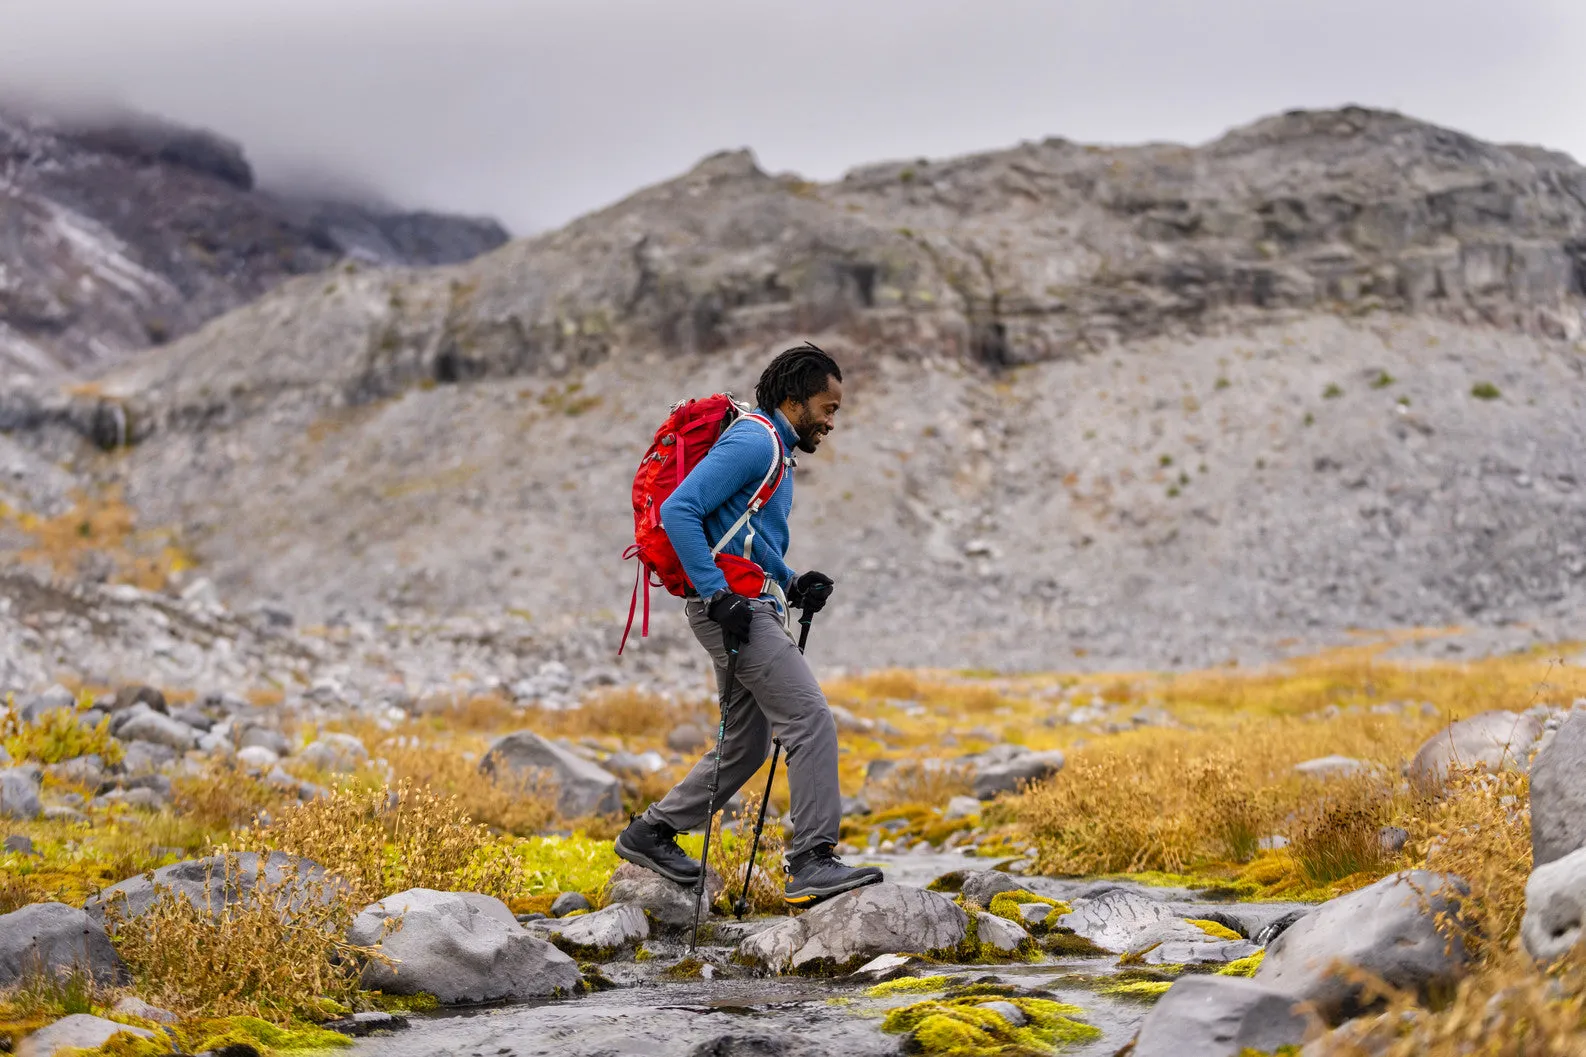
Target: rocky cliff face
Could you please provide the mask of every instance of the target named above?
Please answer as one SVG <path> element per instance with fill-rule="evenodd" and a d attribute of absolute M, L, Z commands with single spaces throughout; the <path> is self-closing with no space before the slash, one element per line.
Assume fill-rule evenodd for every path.
<path fill-rule="evenodd" d="M 672 400 L 725 387 L 746 394 L 769 352 L 805 336 L 831 348 L 848 370 L 850 401 L 833 441 L 799 467 L 793 563 L 838 574 L 844 603 L 823 613 L 823 658 L 856 664 L 1019 665 L 1204 663 L 1341 638 L 1348 629 L 1472 623 L 1561 629 L 1586 613 L 1581 375 L 1583 169 L 1558 154 L 1492 145 L 1391 114 L 1352 110 L 1272 117 L 1203 147 L 1095 148 L 1053 141 L 953 161 L 873 166 L 826 185 L 762 173 L 747 154 L 725 154 L 563 229 L 455 267 L 419 272 L 357 268 L 295 281 L 187 337 L 66 390 L 37 387 L 0 394 L 0 426 L 38 467 L 65 463 L 98 486 L 119 484 L 146 522 L 177 531 L 224 598 L 283 605 L 305 618 L 500 609 L 619 623 L 632 579 L 617 558 L 631 529 L 627 483 L 650 430 Z"/>
<path fill-rule="evenodd" d="M 253 172 L 239 147 L 214 135 L 140 118 L 97 124 L 66 124 L 27 118 L 0 108 L 0 379 L 47 376 L 116 362 L 131 352 L 179 338 L 203 322 L 268 292 L 287 277 L 318 271 L 346 258 L 382 265 L 431 265 L 463 261 L 506 242 L 506 232 L 493 221 L 376 210 L 352 204 L 288 201 L 255 189 Z"/>

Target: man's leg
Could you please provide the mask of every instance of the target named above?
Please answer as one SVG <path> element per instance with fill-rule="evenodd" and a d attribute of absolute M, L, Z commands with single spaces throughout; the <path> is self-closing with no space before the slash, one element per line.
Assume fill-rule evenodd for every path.
<path fill-rule="evenodd" d="M 758 705 L 753 687 L 745 677 L 750 658 L 762 645 L 753 640 L 762 635 L 758 620 L 751 632 L 751 642 L 741 649 L 729 706 L 725 736 L 722 745 L 720 780 L 714 806 L 718 809 L 755 774 L 769 754 L 771 734 L 767 718 Z M 642 812 L 644 820 L 682 832 L 705 824 L 709 808 L 711 780 L 716 768 L 714 746 L 665 797 Z M 713 659 L 718 689 L 717 702 L 725 685 L 727 655 L 722 642 L 721 627 L 704 615 L 703 604 L 691 599 L 686 607 L 692 630 Z"/>
<path fill-rule="evenodd" d="M 883 880 L 880 870 L 851 868 L 836 859 L 832 850 L 839 837 L 841 814 L 836 727 L 823 693 L 802 653 L 783 630 L 782 621 L 772 603 L 756 601 L 750 643 L 739 653 L 738 676 L 780 739 L 786 752 L 793 833 L 788 852 L 789 875 L 786 897 L 791 904 L 805 905 L 849 889 Z M 708 627 L 696 625 L 696 634 L 715 656 L 720 648 L 720 629 L 707 620 Z M 738 778 L 741 784 L 753 771 Z"/>

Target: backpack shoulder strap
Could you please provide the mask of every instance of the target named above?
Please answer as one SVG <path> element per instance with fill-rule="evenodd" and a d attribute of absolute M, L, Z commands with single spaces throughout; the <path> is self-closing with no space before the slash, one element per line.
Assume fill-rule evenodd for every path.
<path fill-rule="evenodd" d="M 731 526 L 712 549 L 711 554 L 714 559 L 735 535 L 747 525 L 750 529 L 744 544 L 744 557 L 752 559 L 751 552 L 754 533 L 751 517 L 760 510 L 780 486 L 789 459 L 785 452 L 780 433 L 767 416 L 753 413 L 741 415 L 733 424 L 746 420 L 757 422 L 769 432 L 773 441 L 773 460 L 742 516 Z"/>

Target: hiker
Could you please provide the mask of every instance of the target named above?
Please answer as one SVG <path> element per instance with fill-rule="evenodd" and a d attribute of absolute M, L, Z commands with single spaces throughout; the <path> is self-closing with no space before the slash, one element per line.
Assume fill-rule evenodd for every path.
<path fill-rule="evenodd" d="M 841 369 L 823 350 L 805 343 L 777 355 L 758 379 L 755 414 L 738 416 L 660 507 L 660 522 L 694 589 L 685 593 L 685 609 L 693 633 L 712 658 L 726 713 L 716 805 L 728 799 L 759 769 L 769 753 L 774 732 L 786 751 L 793 835 L 787 851 L 786 902 L 797 907 L 882 879 L 880 869 L 848 867 L 834 855 L 841 817 L 836 726 L 819 684 L 790 634 L 789 606 L 817 613 L 832 590 L 833 580 L 817 570 L 795 574 L 785 563 L 793 489 L 792 448 L 812 455 L 832 428 L 842 398 Z M 708 824 L 713 761 L 708 754 L 666 796 L 633 819 L 615 841 L 616 854 L 684 886 L 699 884 L 701 866 L 677 845 L 676 833 Z M 717 553 L 751 559 L 765 574 L 754 597 L 732 591 L 716 557 Z M 735 687 L 727 689 L 728 649 L 737 647 Z M 775 481 L 774 489 L 756 513 L 750 503 Z"/>

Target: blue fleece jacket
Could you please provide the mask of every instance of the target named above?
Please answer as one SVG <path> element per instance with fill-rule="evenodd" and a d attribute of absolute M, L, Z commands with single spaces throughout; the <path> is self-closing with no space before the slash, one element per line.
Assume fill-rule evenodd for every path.
<path fill-rule="evenodd" d="M 707 599 L 728 585 L 711 557 L 711 549 L 742 515 L 776 457 L 791 454 L 799 438 L 789 420 L 778 410 L 767 415 L 776 426 L 783 442 L 779 453 L 770 434 L 761 424 L 740 418 L 718 440 L 661 507 L 661 522 L 673 547 L 700 596 Z M 750 521 L 754 532 L 751 556 L 785 591 L 795 577 L 784 558 L 789 542 L 788 519 L 792 504 L 794 472 L 790 463 L 772 497 Z M 741 555 L 747 528 L 741 530 L 723 550 Z"/>

